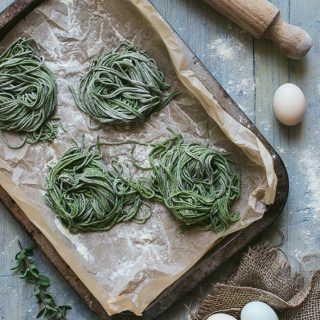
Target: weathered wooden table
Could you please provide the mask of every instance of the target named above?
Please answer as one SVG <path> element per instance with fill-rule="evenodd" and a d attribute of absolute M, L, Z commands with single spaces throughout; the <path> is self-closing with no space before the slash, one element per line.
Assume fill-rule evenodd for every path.
<path fill-rule="evenodd" d="M 279 244 L 282 233 L 284 237 L 282 248 L 296 267 L 301 261 L 308 272 L 320 267 L 320 175 L 320 145 L 319 141 L 320 123 L 320 66 L 319 62 L 320 46 L 320 0 L 312 0 L 275 0 L 271 2 L 279 7 L 285 19 L 306 29 L 314 40 L 314 46 L 303 61 L 291 61 L 280 55 L 277 49 L 266 41 L 258 41 L 198 0 L 150 0 L 158 9 L 204 64 L 214 75 L 257 126 L 279 153 L 286 164 L 290 179 L 290 193 L 288 203 L 279 221 L 262 236 Z M 34 320 L 38 308 L 32 295 L 32 288 L 12 274 L 10 269 L 14 264 L 14 258 L 17 248 L 17 238 L 28 243 L 28 236 L 0 203 L 0 320 Z M 292 128 L 284 127 L 277 122 L 272 113 L 272 96 L 277 87 L 286 82 L 293 82 L 301 87 L 307 98 L 308 108 L 306 116 L 302 124 Z M 97 319 L 47 260 L 39 250 L 36 257 L 39 262 L 39 268 L 52 279 L 52 290 L 56 295 L 59 302 L 71 305 L 73 309 L 69 318 L 80 320 Z M 220 270 L 162 316 L 159 320 L 188 319 L 190 315 L 189 309 L 194 309 L 200 301 L 210 290 L 210 283 L 222 278 L 225 272 Z M 12 0 L 0 0 L 0 10 L 4 9 Z"/>

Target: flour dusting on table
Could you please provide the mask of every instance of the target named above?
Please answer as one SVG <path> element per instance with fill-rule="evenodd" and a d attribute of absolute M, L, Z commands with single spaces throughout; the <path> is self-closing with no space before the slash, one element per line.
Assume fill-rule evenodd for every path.
<path fill-rule="evenodd" d="M 319 222 L 320 220 L 320 182 L 319 178 L 320 174 L 320 164 L 318 159 L 315 153 L 311 154 L 310 152 L 305 152 L 300 156 L 302 157 L 299 161 L 300 165 L 302 169 L 302 173 L 306 177 L 307 185 L 307 191 L 305 195 L 307 201 L 307 205 L 306 209 L 310 210 L 313 219 Z"/>
<path fill-rule="evenodd" d="M 230 42 L 222 38 L 211 41 L 208 45 L 208 48 L 212 50 L 212 57 L 218 57 L 222 59 L 223 60 L 230 60 L 235 57 L 236 53 L 236 51 L 234 47 L 230 45 Z"/>

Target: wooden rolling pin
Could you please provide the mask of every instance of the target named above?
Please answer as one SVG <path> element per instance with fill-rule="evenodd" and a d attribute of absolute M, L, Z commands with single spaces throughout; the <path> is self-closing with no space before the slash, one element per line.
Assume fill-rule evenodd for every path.
<path fill-rule="evenodd" d="M 309 34 L 301 28 L 287 23 L 280 17 L 279 9 L 266 0 L 204 0 L 216 10 L 246 30 L 257 39 L 264 38 L 270 39 L 279 46 L 281 52 L 288 57 L 294 59 L 299 59 L 305 56 L 312 46 L 312 40 Z"/>

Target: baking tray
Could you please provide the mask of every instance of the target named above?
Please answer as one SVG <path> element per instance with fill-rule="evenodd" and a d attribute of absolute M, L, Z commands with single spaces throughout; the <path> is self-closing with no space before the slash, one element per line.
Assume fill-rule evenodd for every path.
<path fill-rule="evenodd" d="M 274 204 L 269 206 L 263 218 L 244 229 L 228 236 L 222 240 L 195 265 L 179 279 L 159 295 L 145 310 L 142 317 L 138 317 L 126 312 L 110 317 L 91 293 L 70 268 L 60 256 L 51 244 L 39 230 L 34 226 L 15 202 L 1 186 L 0 189 L 0 199 L 16 219 L 20 223 L 50 260 L 74 289 L 83 299 L 92 311 L 102 320 L 107 319 L 136 319 L 151 320 L 157 317 L 187 293 L 197 286 L 200 282 L 217 269 L 220 265 L 246 246 L 278 217 L 286 204 L 289 188 L 288 176 L 283 161 L 272 147 L 255 126 L 232 99 L 219 83 L 193 53 L 189 47 L 180 39 L 188 58 L 193 60 L 195 74 L 199 71 L 203 76 L 202 81 L 222 107 L 235 119 L 251 130 L 260 140 L 273 157 L 275 170 L 278 180 L 276 196 Z M 0 41 L 15 24 L 38 5 L 43 0 L 16 0 L 0 14 Z"/>

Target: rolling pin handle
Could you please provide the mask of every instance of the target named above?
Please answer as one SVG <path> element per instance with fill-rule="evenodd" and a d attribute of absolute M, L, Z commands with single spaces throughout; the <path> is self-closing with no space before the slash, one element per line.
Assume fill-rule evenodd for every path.
<path fill-rule="evenodd" d="M 312 40 L 310 36 L 306 31 L 299 27 L 286 23 L 280 16 L 280 14 L 278 14 L 274 21 L 267 30 L 264 37 L 271 40 L 279 46 L 281 52 L 288 57 L 294 59 L 299 59 L 305 56 L 312 46 Z"/>

